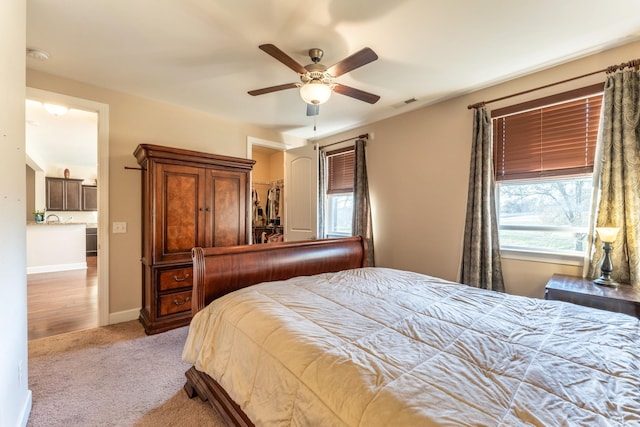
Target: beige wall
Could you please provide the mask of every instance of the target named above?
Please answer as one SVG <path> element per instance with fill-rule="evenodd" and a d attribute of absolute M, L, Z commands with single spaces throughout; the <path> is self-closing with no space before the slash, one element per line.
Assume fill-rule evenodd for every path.
<path fill-rule="evenodd" d="M 324 144 L 365 133 L 374 134 L 367 146 L 367 164 L 373 215 L 376 262 L 381 266 L 413 270 L 452 280 L 458 279 L 464 229 L 473 114 L 466 106 L 480 101 L 493 99 L 585 74 L 637 58 L 640 51 L 640 43 L 636 42 L 541 72 L 446 101 L 321 140 Z M 575 266 L 504 259 L 503 266 L 507 291 L 511 293 L 542 297 L 546 282 L 552 273 L 581 274 L 581 267 Z M 489 105 L 489 109 L 497 108 L 554 93 L 604 81 L 605 73 Z"/>
<path fill-rule="evenodd" d="M 225 120 L 196 111 L 121 93 L 27 69 L 27 86 L 80 98 L 91 100 L 109 105 L 109 178 L 110 221 L 127 222 L 127 234 L 110 234 L 109 298 L 111 314 L 137 309 L 141 304 L 141 272 L 140 268 L 141 244 L 141 227 L 140 218 L 141 200 L 139 171 L 125 170 L 125 166 L 138 167 L 132 154 L 139 143 L 148 143 L 183 148 L 239 157 L 246 157 L 247 136 L 281 142 L 279 134 L 263 129 Z"/>
<path fill-rule="evenodd" d="M 253 169 L 253 180 L 258 181 L 268 182 L 285 178 L 284 177 L 284 152 L 275 150 L 264 151 L 254 148 L 252 152 L 252 158 L 257 161 Z"/>
<path fill-rule="evenodd" d="M 252 155 L 252 159 L 256 161 L 253 168 L 252 173 L 252 182 L 268 182 L 270 179 L 270 156 L 268 153 L 255 150 L 253 150 Z"/>
<path fill-rule="evenodd" d="M 270 163 L 270 167 L 269 171 L 270 175 L 269 180 L 271 181 L 284 179 L 284 151 L 278 151 L 270 155 L 269 159 Z"/>

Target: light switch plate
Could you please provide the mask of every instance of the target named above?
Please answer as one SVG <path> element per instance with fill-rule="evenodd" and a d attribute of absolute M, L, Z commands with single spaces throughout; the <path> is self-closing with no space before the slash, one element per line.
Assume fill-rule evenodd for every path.
<path fill-rule="evenodd" d="M 112 233 L 115 234 L 122 233 L 126 233 L 127 231 L 127 223 L 125 222 L 113 222 L 112 229 Z"/>

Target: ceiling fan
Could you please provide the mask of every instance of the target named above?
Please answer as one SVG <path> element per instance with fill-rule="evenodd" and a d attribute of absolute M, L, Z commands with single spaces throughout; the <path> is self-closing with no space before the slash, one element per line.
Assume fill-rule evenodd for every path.
<path fill-rule="evenodd" d="M 248 91 L 250 95 L 255 96 L 287 89 L 300 88 L 300 95 L 307 104 L 307 115 L 311 116 L 319 114 L 319 105 L 327 101 L 333 92 L 348 96 L 374 105 L 381 97 L 380 96 L 334 82 L 335 78 L 378 59 L 378 57 L 373 50 L 367 47 L 353 54 L 333 65 L 329 68 L 320 63 L 324 53 L 320 48 L 312 48 L 308 52 L 312 62 L 304 67 L 273 44 L 262 44 L 259 48 L 297 73 L 298 73 L 301 83 L 290 83 Z"/>

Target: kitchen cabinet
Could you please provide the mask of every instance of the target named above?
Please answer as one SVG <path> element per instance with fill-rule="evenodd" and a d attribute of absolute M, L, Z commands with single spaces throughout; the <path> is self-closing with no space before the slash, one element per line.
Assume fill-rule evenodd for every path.
<path fill-rule="evenodd" d="M 97 186 L 93 186 L 83 185 L 82 188 L 82 211 L 97 211 Z"/>
<path fill-rule="evenodd" d="M 249 243 L 251 231 L 250 194 L 250 173 L 255 162 L 251 160 L 147 144 L 137 146 L 134 155 L 142 169 L 142 304 L 140 320 L 148 334 L 157 333 L 188 324 L 191 318 L 191 292 L 193 275 L 191 249 L 196 246 L 205 247 L 238 245 Z"/>
<path fill-rule="evenodd" d="M 82 179 L 71 179 L 46 177 L 46 209 L 52 211 L 80 211 L 82 199 Z"/>
<path fill-rule="evenodd" d="M 86 257 L 93 256 L 97 256 L 98 245 L 97 242 L 98 238 L 97 231 L 97 227 L 86 227 Z"/>

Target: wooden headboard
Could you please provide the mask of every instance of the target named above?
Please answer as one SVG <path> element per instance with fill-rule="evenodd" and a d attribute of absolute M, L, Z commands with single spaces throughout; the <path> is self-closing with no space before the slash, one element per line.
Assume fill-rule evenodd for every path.
<path fill-rule="evenodd" d="M 305 276 L 366 266 L 366 243 L 360 236 L 340 239 L 326 239 L 320 240 L 207 248 L 196 247 L 192 249 L 193 268 L 194 274 L 192 302 L 192 311 L 194 315 L 213 300 L 230 292 L 258 283 L 286 279 L 297 276 Z"/>

